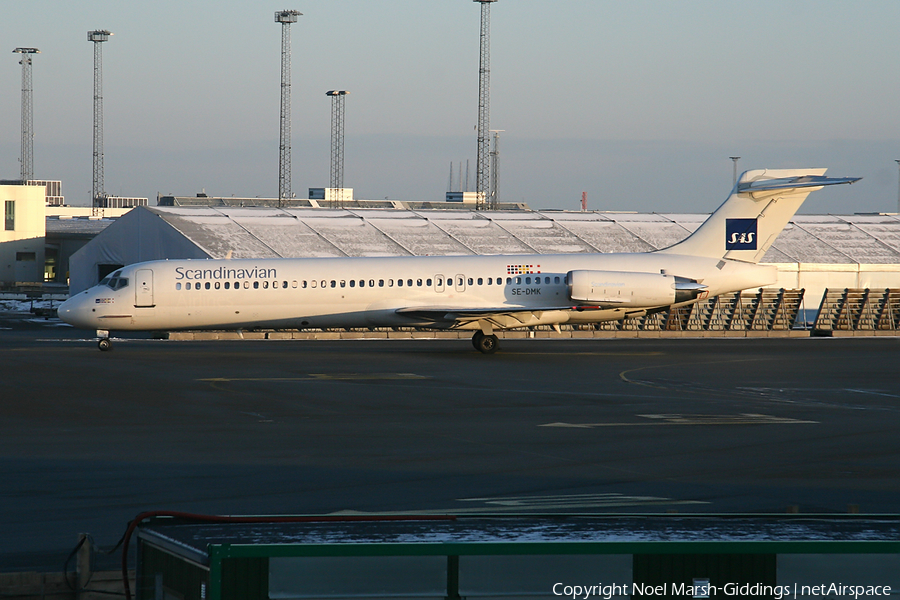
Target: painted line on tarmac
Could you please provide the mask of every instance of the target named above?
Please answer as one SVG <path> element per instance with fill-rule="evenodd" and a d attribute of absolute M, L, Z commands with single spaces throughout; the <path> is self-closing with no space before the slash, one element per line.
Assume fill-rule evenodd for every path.
<path fill-rule="evenodd" d="M 412 373 L 337 373 L 327 374 L 318 373 L 297 377 L 271 377 L 249 378 L 231 378 L 221 377 L 196 379 L 197 381 L 208 382 L 282 382 L 305 381 L 360 381 L 383 380 L 418 380 L 431 379 L 431 377 Z"/>
<path fill-rule="evenodd" d="M 661 356 L 666 355 L 666 353 L 657 351 L 643 352 L 549 352 L 512 351 L 501 350 L 503 355 L 541 356 L 558 356 L 562 354 L 566 356 L 593 356 L 616 357 L 632 357 Z"/>
<path fill-rule="evenodd" d="M 605 423 L 588 423 L 578 424 L 559 422 L 537 425 L 541 427 L 577 428 L 587 429 L 601 427 L 657 426 L 682 425 L 754 425 L 777 424 L 818 424 L 820 421 L 803 420 L 759 414 L 719 415 L 681 414 L 640 414 L 635 416 L 648 419 L 650 421 Z"/>
<path fill-rule="evenodd" d="M 651 369 L 691 366 L 703 365 L 706 366 L 720 364 L 727 364 L 747 362 L 756 362 L 774 360 L 769 358 L 752 358 L 750 359 L 741 359 L 705 362 L 688 362 L 654 365 L 649 365 L 625 370 L 619 373 L 619 378 L 626 383 L 659 389 L 668 389 L 665 385 L 661 385 L 657 382 L 644 381 L 636 378 L 632 378 L 631 374 Z"/>
<path fill-rule="evenodd" d="M 873 390 L 851 389 L 845 389 L 847 392 L 863 394 L 874 395 L 895 398 L 900 398 L 900 396 L 896 395 Z"/>

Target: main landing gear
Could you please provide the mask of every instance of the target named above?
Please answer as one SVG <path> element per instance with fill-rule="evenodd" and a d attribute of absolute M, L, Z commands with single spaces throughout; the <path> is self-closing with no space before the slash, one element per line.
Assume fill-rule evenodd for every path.
<path fill-rule="evenodd" d="M 485 354 L 493 354 L 499 349 L 499 342 L 497 336 L 493 334 L 487 335 L 480 330 L 475 332 L 472 339 L 472 343 L 475 349 Z"/>

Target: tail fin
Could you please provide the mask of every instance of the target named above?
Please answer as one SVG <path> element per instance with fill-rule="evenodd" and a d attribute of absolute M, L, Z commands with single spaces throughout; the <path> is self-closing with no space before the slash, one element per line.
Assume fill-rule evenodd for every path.
<path fill-rule="evenodd" d="M 829 185 L 853 183 L 861 178 L 828 178 L 824 176 L 826 169 L 786 169 L 782 170 L 750 170 L 742 174 L 728 199 L 688 238 L 658 252 L 717 258 L 725 258 L 757 264 L 810 193 Z"/>

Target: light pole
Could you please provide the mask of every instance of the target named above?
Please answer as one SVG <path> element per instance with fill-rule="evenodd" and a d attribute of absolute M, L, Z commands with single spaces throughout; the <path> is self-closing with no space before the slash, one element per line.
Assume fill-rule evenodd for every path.
<path fill-rule="evenodd" d="M 481 5 L 480 50 L 479 73 L 479 99 L 477 129 L 476 180 L 476 209 L 483 210 L 490 207 L 486 202 L 490 184 L 490 163 L 491 159 L 489 135 L 490 103 L 490 5 L 498 0 L 473 0 Z"/>
<path fill-rule="evenodd" d="M 898 214 L 900 214 L 900 189 L 898 189 Z M 895 162 L 897 162 L 899 168 L 900 166 L 900 160 L 895 160 Z"/>
<path fill-rule="evenodd" d="M 728 157 L 733 161 L 733 188 L 737 182 L 737 174 L 738 162 L 741 157 L 737 156 Z"/>
<path fill-rule="evenodd" d="M 20 62 L 22 68 L 21 135 L 21 178 L 23 186 L 33 179 L 33 141 L 34 137 L 33 126 L 33 97 L 32 74 L 32 55 L 41 52 L 36 48 L 24 48 L 20 47 L 13 50 L 14 53 L 18 53 L 23 55 Z"/>
<path fill-rule="evenodd" d="M 292 197 L 291 188 L 291 46 L 290 27 L 291 23 L 295 23 L 302 14 L 295 10 L 284 10 L 275 12 L 275 22 L 280 23 L 282 27 L 281 72 L 281 91 L 279 125 L 279 206 L 283 206 Z"/>
<path fill-rule="evenodd" d="M 343 192 L 344 184 L 344 106 L 345 96 L 350 93 L 345 90 L 331 90 L 325 93 L 332 99 L 331 139 L 332 143 L 330 187 L 334 190 L 331 194 L 337 194 L 337 207 L 344 208 L 344 196 Z"/>
<path fill-rule="evenodd" d="M 107 30 L 94 30 L 87 32 L 87 40 L 94 43 L 93 127 L 93 170 L 92 205 L 94 209 L 105 207 L 107 195 L 105 191 L 104 174 L 103 131 L 102 65 L 102 43 L 108 41 L 112 33 Z"/>

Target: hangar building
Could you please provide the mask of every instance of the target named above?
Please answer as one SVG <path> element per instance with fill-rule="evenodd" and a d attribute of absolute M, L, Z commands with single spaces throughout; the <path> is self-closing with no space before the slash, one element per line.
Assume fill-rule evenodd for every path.
<path fill-rule="evenodd" d="M 615 212 L 429 210 L 374 208 L 346 209 L 256 207 L 157 207 L 138 207 L 116 220 L 71 258 L 71 294 L 87 289 L 113 270 L 127 264 L 155 259 L 256 258 L 305 257 L 642 252 L 668 247 L 686 237 L 707 218 L 707 214 L 659 214 Z M 761 262 L 778 266 L 779 280 L 773 288 L 806 289 L 806 310 L 817 308 L 826 288 L 900 288 L 900 216 L 893 214 L 860 214 L 852 215 L 795 215 Z"/>

